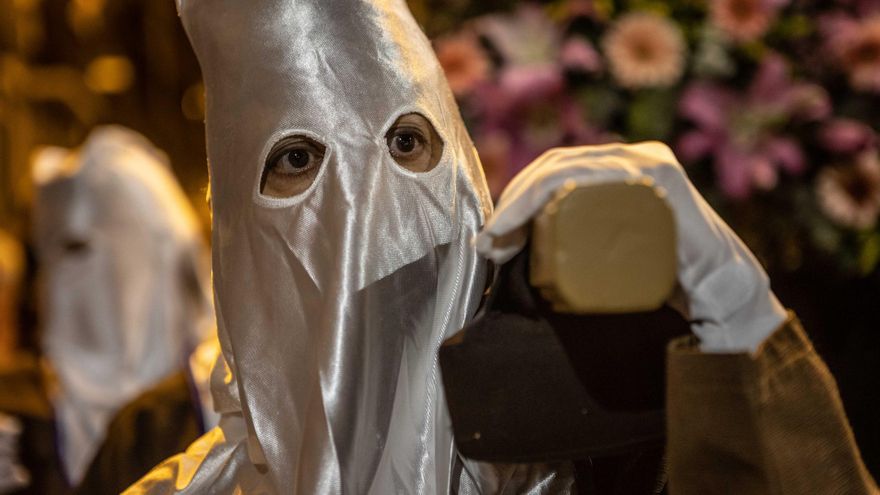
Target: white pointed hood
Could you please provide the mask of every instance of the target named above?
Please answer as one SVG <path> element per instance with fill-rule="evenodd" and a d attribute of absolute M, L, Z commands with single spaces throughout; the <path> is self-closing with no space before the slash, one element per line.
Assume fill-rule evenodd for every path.
<path fill-rule="evenodd" d="M 61 454 L 70 481 L 78 482 L 103 438 L 106 427 L 116 410 L 167 374 L 183 367 L 191 350 L 213 329 L 213 318 L 205 248 L 196 217 L 162 155 L 141 135 L 120 127 L 101 127 L 92 132 L 81 149 L 72 151 L 51 147 L 37 156 L 32 169 L 36 188 L 34 227 L 43 288 L 43 349 L 58 379 L 59 391 L 54 400 L 59 427 Z"/>
<path fill-rule="evenodd" d="M 264 465 L 276 493 L 427 494 L 448 492 L 454 449 L 436 358 L 439 345 L 473 315 L 485 285 L 485 263 L 473 249 L 472 240 L 492 207 L 478 160 L 434 52 L 402 0 L 180 0 L 178 8 L 203 70 L 207 95 L 207 136 L 213 204 L 214 274 L 219 330 L 225 358 L 235 378 L 248 431 L 250 461 Z M 305 192 L 286 199 L 264 197 L 259 190 L 267 154 L 279 140 L 292 135 L 307 136 L 327 148 L 315 181 Z M 398 166 L 389 153 L 385 134 L 399 116 L 419 112 L 431 122 L 445 145 L 438 166 L 427 173 L 413 173 Z"/>

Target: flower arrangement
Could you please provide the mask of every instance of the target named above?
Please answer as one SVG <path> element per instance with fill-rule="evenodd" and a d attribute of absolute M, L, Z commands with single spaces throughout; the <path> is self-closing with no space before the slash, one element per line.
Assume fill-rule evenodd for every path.
<path fill-rule="evenodd" d="M 808 259 L 825 258 L 842 274 L 855 277 L 876 273 L 880 252 L 880 159 L 875 132 L 880 124 L 880 0 L 839 0 L 824 2 L 801 0 L 679 0 L 668 2 L 648 0 L 557 0 L 540 4 L 522 3 L 506 12 L 483 14 L 436 38 L 435 47 L 481 155 L 490 188 L 496 197 L 511 177 L 549 147 L 653 139 L 669 143 L 702 193 L 772 270 L 795 271 Z"/>

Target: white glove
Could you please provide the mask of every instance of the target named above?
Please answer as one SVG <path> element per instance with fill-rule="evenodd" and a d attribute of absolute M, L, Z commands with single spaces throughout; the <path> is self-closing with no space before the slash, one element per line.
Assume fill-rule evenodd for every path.
<path fill-rule="evenodd" d="M 12 417 L 0 413 L 0 494 L 10 493 L 25 487 L 29 484 L 30 478 L 28 473 L 23 467 L 19 465 L 18 454 L 18 442 L 21 431 L 21 426 L 18 420 Z"/>
<path fill-rule="evenodd" d="M 742 242 L 705 201 L 690 182 L 669 147 L 659 142 L 647 142 L 631 145 L 617 144 L 553 149 L 545 153 L 517 175 L 504 191 L 494 213 L 476 239 L 476 247 L 480 253 L 498 263 L 503 263 L 517 254 L 526 245 L 530 220 L 537 215 L 560 187 L 568 181 L 583 185 L 651 178 L 656 186 L 666 191 L 678 228 L 678 281 L 682 293 L 669 303 L 691 321 L 692 329 L 701 340 L 701 349 L 706 352 L 754 352 L 761 343 L 787 319 L 786 312 L 770 289 L 767 274 Z"/>

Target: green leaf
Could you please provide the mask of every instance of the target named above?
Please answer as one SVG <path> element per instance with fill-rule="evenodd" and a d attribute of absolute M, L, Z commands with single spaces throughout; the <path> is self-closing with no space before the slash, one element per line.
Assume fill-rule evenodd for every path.
<path fill-rule="evenodd" d="M 663 17 L 668 17 L 671 12 L 671 7 L 669 3 L 664 1 L 644 0 L 630 0 L 629 9 L 633 11 L 643 11 L 650 12 Z"/>
<path fill-rule="evenodd" d="M 577 93 L 577 99 L 584 109 L 587 118 L 589 122 L 600 127 L 607 128 L 609 122 L 621 106 L 621 99 L 619 95 L 609 87 L 603 84 L 595 84 L 597 85 L 586 86 Z"/>
<path fill-rule="evenodd" d="M 629 139 L 636 141 L 653 139 L 658 140 L 667 140 L 670 136 L 673 129 L 676 101 L 674 90 L 644 90 L 635 93 L 634 98 L 629 107 L 627 118 L 627 134 Z"/>
<path fill-rule="evenodd" d="M 859 255 L 859 271 L 862 275 L 866 275 L 872 272 L 876 267 L 880 258 L 880 234 L 875 232 L 869 235 L 866 240 L 862 243 Z"/>
<path fill-rule="evenodd" d="M 800 39 L 805 38 L 813 34 L 815 30 L 815 26 L 810 18 L 803 14 L 798 14 L 781 18 L 777 24 L 775 30 L 780 36 L 789 39 Z"/>

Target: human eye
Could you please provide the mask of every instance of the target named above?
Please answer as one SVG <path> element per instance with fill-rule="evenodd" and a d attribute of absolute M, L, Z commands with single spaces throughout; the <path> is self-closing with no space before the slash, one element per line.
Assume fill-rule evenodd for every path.
<path fill-rule="evenodd" d="M 417 113 L 412 113 L 400 117 L 391 127 L 386 134 L 386 141 L 390 155 L 402 167 L 415 172 L 425 172 L 434 168 L 438 163 L 442 155 L 443 143 L 433 126 L 425 117 Z"/>
<path fill-rule="evenodd" d="M 286 198 L 302 193 L 314 182 L 326 153 L 326 147 L 320 143 L 309 137 L 297 135 L 284 138 L 274 145 L 269 154 L 265 164 L 261 182 L 260 192 L 265 196 L 277 198 Z"/>

